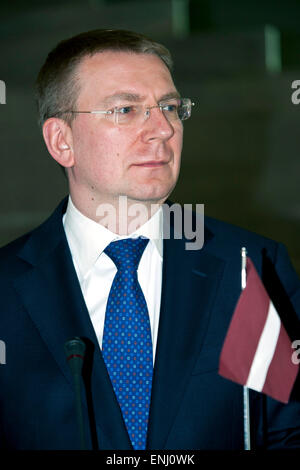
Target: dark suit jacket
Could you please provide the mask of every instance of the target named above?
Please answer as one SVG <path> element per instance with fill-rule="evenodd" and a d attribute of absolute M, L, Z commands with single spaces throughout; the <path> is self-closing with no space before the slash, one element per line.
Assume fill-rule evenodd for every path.
<path fill-rule="evenodd" d="M 37 229 L 15 241 L 0 250 L 0 339 L 6 343 L 6 364 L 0 365 L 0 444 L 2 448 L 19 449 L 79 449 L 72 377 L 64 353 L 64 342 L 75 336 L 81 336 L 87 344 L 87 355 L 84 367 L 83 406 L 88 447 L 96 449 L 131 449 L 129 438 L 108 376 L 74 268 L 62 223 L 62 216 L 67 203 L 65 199 L 49 219 Z M 274 304 L 286 313 L 285 323 L 293 336 L 298 335 L 296 313 L 300 313 L 300 284 L 282 245 L 239 228 L 208 218 L 206 222 L 204 248 L 197 251 L 185 251 L 185 240 L 172 239 L 164 241 L 163 282 L 160 320 L 154 374 L 148 440 L 148 449 L 243 449 L 243 410 L 242 387 L 218 375 L 219 356 L 228 326 L 240 293 L 240 247 L 246 246 L 250 257 L 272 293 Z M 250 392 L 252 442 L 253 448 L 273 448 L 300 447 L 300 407 L 296 389 L 291 402 L 287 406 L 256 392 Z"/>

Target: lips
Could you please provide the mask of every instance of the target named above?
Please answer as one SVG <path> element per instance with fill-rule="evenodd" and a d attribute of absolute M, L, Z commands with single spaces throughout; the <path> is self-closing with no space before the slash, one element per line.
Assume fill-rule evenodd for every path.
<path fill-rule="evenodd" d="M 169 162 L 163 161 L 148 161 L 146 162 L 135 164 L 135 166 L 144 167 L 152 167 L 150 168 L 160 167 L 165 165 Z"/>

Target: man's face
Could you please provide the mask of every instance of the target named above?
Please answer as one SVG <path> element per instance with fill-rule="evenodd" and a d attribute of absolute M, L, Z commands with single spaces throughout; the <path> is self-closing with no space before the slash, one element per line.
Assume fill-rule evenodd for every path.
<path fill-rule="evenodd" d="M 77 114 L 72 126 L 74 164 L 69 170 L 70 193 L 74 200 L 79 198 L 81 205 L 105 202 L 116 203 L 119 195 L 126 196 L 134 201 L 148 201 L 163 202 L 175 186 L 179 174 L 183 129 L 181 121 L 168 122 L 158 107 L 151 110 L 150 117 L 139 125 L 130 126 L 115 124 L 113 119 L 107 119 L 105 115 L 89 114 Z M 77 102 L 77 111 L 106 110 L 126 105 L 137 104 L 155 106 L 166 96 L 177 92 L 168 69 L 160 59 L 154 55 L 108 51 L 84 58 L 78 68 L 78 74 L 81 88 Z"/>

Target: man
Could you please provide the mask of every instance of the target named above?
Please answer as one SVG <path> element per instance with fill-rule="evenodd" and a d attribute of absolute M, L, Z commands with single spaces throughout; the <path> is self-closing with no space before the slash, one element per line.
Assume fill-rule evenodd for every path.
<path fill-rule="evenodd" d="M 186 237 L 175 237 L 178 226 L 171 222 L 170 237 L 164 237 L 162 205 L 173 190 L 179 174 L 183 132 L 182 121 L 190 116 L 192 104 L 189 99 L 182 99 L 172 80 L 170 55 L 164 47 L 136 33 L 122 31 L 100 30 L 82 34 L 60 43 L 49 55 L 38 77 L 37 90 L 40 120 L 49 154 L 65 169 L 69 185 L 69 198 L 63 201 L 49 219 L 35 230 L 1 249 L 1 339 L 6 342 L 7 362 L 1 368 L 1 447 L 16 449 L 78 449 L 79 445 L 73 382 L 64 351 L 66 341 L 76 336 L 81 338 L 87 347 L 83 369 L 82 406 L 84 432 L 88 449 L 243 449 L 243 416 L 242 387 L 218 375 L 219 354 L 240 292 L 240 247 L 245 246 L 257 269 L 274 292 L 275 302 L 287 304 L 292 312 L 300 312 L 300 290 L 299 281 L 281 244 L 209 218 L 205 224 L 203 249 L 186 250 Z M 295 398 L 287 406 L 254 391 L 250 396 L 252 448 L 294 448 L 300 445 L 300 406 Z M 145 209 L 143 222 L 130 228 L 137 202 Z M 126 212 L 121 202 L 126 199 Z"/>

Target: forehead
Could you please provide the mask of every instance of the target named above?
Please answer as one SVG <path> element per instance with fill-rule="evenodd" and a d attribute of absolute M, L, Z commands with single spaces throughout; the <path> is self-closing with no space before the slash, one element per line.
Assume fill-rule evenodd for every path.
<path fill-rule="evenodd" d="M 167 67 L 159 57 L 153 54 L 143 54 L 127 52 L 123 52 L 105 51 L 94 55 L 85 57 L 78 66 L 77 71 L 77 76 L 80 86 L 79 101 L 88 98 L 92 95 L 103 98 L 118 91 L 124 91 L 139 94 L 152 94 L 154 95 L 165 94 L 176 90 L 172 77 Z"/>

